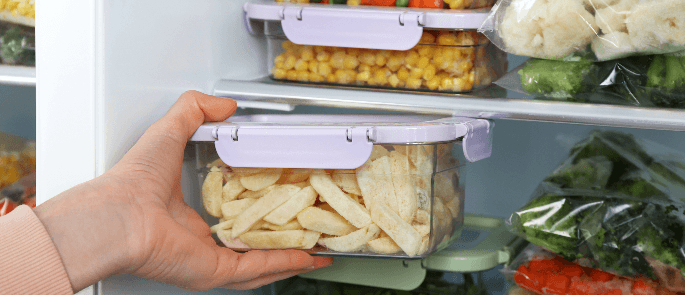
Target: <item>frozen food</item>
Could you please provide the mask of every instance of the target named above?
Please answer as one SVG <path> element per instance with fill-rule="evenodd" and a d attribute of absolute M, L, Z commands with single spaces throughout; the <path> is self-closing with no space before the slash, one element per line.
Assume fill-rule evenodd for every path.
<path fill-rule="evenodd" d="M 352 6 L 370 6 L 393 7 L 401 7 L 443 9 L 452 9 L 456 10 L 469 9 L 475 9 L 493 6 L 495 0 L 275 0 L 275 2 L 284 3 L 310 3 L 333 4 L 346 4 Z"/>
<path fill-rule="evenodd" d="M 455 226 L 463 222 L 461 208 L 457 206 L 454 213 L 442 204 L 446 200 L 463 197 L 457 188 L 458 184 L 451 176 L 455 166 L 435 175 L 431 169 L 425 170 L 436 165 L 423 162 L 433 158 L 434 146 L 413 145 L 409 146 L 376 146 L 368 162 L 358 169 L 329 169 L 325 170 L 301 169 L 249 169 L 230 167 L 220 161 L 212 160 L 207 170 L 203 185 L 203 198 L 206 202 L 207 212 L 220 220 L 211 228 L 227 246 L 238 250 L 259 249 L 304 248 L 319 252 L 360 253 L 373 253 L 398 256 L 420 256 L 435 250 L 441 241 L 449 240 L 454 233 Z M 428 198 L 426 208 L 419 208 L 420 197 L 413 180 L 416 176 L 428 172 L 424 190 L 432 197 L 432 182 L 441 187 L 439 199 Z M 222 197 L 222 191 L 236 179 L 249 179 L 241 183 L 243 191 L 233 199 Z M 317 239 L 313 245 L 310 241 L 315 234 Z M 215 202 L 219 203 L 219 209 L 215 210 Z M 461 204 L 461 200 L 452 200 L 457 204 Z M 412 151 L 420 147 L 422 151 Z"/>
<path fill-rule="evenodd" d="M 571 60 L 577 57 L 590 55 L 593 60 L 603 61 L 636 55 L 672 53 L 685 50 L 685 0 L 658 0 L 650 1 L 626 0 L 500 0 L 479 31 L 485 33 L 498 47 L 512 54 L 556 60 Z"/>
<path fill-rule="evenodd" d="M 423 33 L 419 45 L 407 51 L 376 50 L 352 48 L 340 48 L 297 45 L 287 40 L 282 42 L 283 53 L 274 52 L 273 65 L 271 71 L 272 77 L 277 80 L 285 80 L 305 82 L 421 90 L 452 92 L 467 92 L 479 87 L 488 85 L 506 71 L 507 64 L 506 55 L 491 45 L 485 37 L 472 31 L 429 31 Z"/>

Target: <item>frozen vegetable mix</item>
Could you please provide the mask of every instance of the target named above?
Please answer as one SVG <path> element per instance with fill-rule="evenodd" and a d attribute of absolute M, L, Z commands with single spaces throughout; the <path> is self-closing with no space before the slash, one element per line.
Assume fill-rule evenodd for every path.
<path fill-rule="evenodd" d="M 657 281 L 670 291 L 685 292 L 685 248 L 685 157 L 680 153 L 654 143 L 636 139 L 625 133 L 593 131 L 589 137 L 576 145 L 571 151 L 568 159 L 541 183 L 530 202 L 512 215 L 509 222 L 511 229 L 533 243 L 582 265 L 625 276 L 634 277 L 642 276 Z"/>
<path fill-rule="evenodd" d="M 656 0 L 650 1 L 628 0 L 499 0 L 481 29 L 497 46 L 513 54 L 548 59 L 560 60 L 590 51 L 598 61 L 610 60 L 634 55 L 670 53 L 685 50 L 685 0 Z"/>
<path fill-rule="evenodd" d="M 458 162 L 451 154 L 452 144 L 422 145 L 374 146 L 368 162 L 356 169 L 334 169 L 328 170 L 247 168 L 229 167 L 218 158 L 207 165 L 208 171 L 203 172 L 202 196 L 206 213 L 220 220 L 210 228 L 227 247 L 239 250 L 254 249 L 312 249 L 317 253 L 374 253 L 380 255 L 420 257 L 434 250 L 448 245 L 459 225 L 463 223 L 463 192 L 459 185 L 457 170 Z M 433 158 L 439 159 L 436 168 Z"/>
<path fill-rule="evenodd" d="M 679 108 L 685 108 L 685 69 L 684 65 L 685 57 L 674 54 L 667 55 L 652 55 L 636 56 L 601 62 L 591 62 L 587 57 L 572 61 L 563 61 L 539 59 L 531 59 L 515 70 L 505 75 L 494 83 L 507 89 L 526 94 L 542 99 L 562 100 L 595 103 L 629 105 L 648 107 Z"/>
<path fill-rule="evenodd" d="M 503 270 L 508 279 L 514 282 L 519 289 L 510 290 L 509 294 L 518 294 L 522 295 L 535 294 L 573 295 L 610 294 L 623 295 L 636 294 L 676 294 L 662 286 L 656 281 L 643 277 L 623 277 L 568 261 L 536 246 L 527 248 L 513 263 Z"/>

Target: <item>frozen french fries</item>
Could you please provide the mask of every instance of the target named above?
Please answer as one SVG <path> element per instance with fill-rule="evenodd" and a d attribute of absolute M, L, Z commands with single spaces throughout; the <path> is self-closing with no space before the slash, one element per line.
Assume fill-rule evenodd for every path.
<path fill-rule="evenodd" d="M 261 249 L 306 249 L 314 252 L 363 253 L 403 257 L 422 256 L 436 250 L 440 244 L 450 240 L 457 226 L 463 223 L 463 188 L 459 187 L 458 160 L 451 156 L 453 143 L 428 145 L 374 145 L 371 155 L 364 165 L 356 169 L 278 169 L 229 167 L 218 159 L 211 159 L 202 187 L 203 201 L 207 214 L 221 219 L 210 228 L 227 247 L 238 250 Z"/>

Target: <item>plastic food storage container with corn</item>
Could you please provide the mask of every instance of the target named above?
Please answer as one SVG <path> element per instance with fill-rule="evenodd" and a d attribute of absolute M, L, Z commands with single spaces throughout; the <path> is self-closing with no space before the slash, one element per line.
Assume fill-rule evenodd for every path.
<path fill-rule="evenodd" d="M 257 3 L 245 5 L 246 24 L 252 33 L 261 32 L 267 37 L 268 47 L 267 67 L 271 78 L 278 81 L 309 83 L 319 85 L 354 86 L 393 90 L 431 91 L 447 93 L 465 93 L 489 85 L 506 72 L 507 64 L 506 54 L 490 43 L 488 39 L 475 32 L 487 15 L 487 11 L 481 10 L 453 12 L 438 10 L 368 7 L 353 7 L 338 5 L 319 5 L 263 4 Z"/>
<path fill-rule="evenodd" d="M 409 258 L 421 258 L 448 245 L 456 237 L 464 221 L 464 169 L 466 161 L 476 161 L 490 156 L 491 122 L 483 119 L 409 116 L 263 115 L 231 118 L 230 122 L 205 124 L 196 131 L 189 143 L 195 145 L 201 193 L 205 210 L 202 214 L 222 244 L 236 250 L 301 248 L 313 254 Z"/>

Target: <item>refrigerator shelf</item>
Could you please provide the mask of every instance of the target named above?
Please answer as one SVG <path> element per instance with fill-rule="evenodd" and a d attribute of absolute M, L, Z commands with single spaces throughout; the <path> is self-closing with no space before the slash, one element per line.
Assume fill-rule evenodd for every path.
<path fill-rule="evenodd" d="M 17 66 L 4 65 L 0 65 L 0 84 L 8 85 L 31 86 L 36 86 L 36 71 L 35 67 Z"/>
<path fill-rule="evenodd" d="M 334 264 L 329 267 L 299 275 L 304 278 L 343 283 L 400 290 L 414 290 L 423 282 L 428 270 L 447 272 L 477 272 L 494 268 L 500 264 L 508 264 L 528 243 L 508 231 L 503 220 L 470 214 L 466 214 L 463 227 L 457 239 L 447 248 L 420 260 L 361 259 L 353 258 L 336 258 Z"/>
<path fill-rule="evenodd" d="M 248 81 L 221 80 L 214 85 L 213 95 L 237 99 L 240 107 L 257 107 L 292 109 L 294 105 L 302 105 L 403 112 L 483 118 L 582 124 L 660 130 L 685 131 L 685 111 L 681 110 L 610 105 L 588 104 L 513 98 L 507 96 L 507 91 L 495 85 L 467 94 L 449 94 L 406 91 L 389 91 L 367 90 L 354 87 L 320 87 L 310 86 L 300 83 L 287 83 L 277 82 L 266 77 Z"/>

